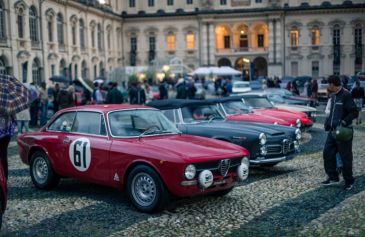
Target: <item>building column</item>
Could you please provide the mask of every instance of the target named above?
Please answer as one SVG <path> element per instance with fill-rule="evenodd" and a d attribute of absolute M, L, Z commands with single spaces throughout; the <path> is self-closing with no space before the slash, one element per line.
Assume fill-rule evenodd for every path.
<path fill-rule="evenodd" d="M 209 51 L 209 59 L 208 64 L 211 65 L 215 65 L 215 53 L 216 49 L 215 44 L 215 25 L 213 23 L 209 23 L 208 25 L 209 35 L 208 47 Z"/>
<path fill-rule="evenodd" d="M 201 30 L 201 63 L 202 65 L 200 66 L 207 65 L 208 65 L 207 48 L 209 44 L 207 35 L 208 31 L 207 32 L 208 25 L 206 23 L 202 23 Z"/>
<path fill-rule="evenodd" d="M 275 77 L 279 77 L 279 78 L 283 76 L 282 57 L 282 55 L 280 51 L 282 47 L 282 41 L 281 37 L 283 37 L 281 33 L 281 28 L 280 26 L 281 22 L 279 18 L 269 19 L 268 35 L 269 33 L 268 41 L 269 39 L 268 52 L 269 50 L 268 61 L 268 77 L 274 78 Z"/>

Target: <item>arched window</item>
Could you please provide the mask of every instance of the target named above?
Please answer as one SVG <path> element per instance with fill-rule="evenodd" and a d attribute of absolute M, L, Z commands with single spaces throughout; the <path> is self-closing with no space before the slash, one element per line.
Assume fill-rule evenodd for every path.
<path fill-rule="evenodd" d="M 316 26 L 312 28 L 311 33 L 311 41 L 312 47 L 318 47 L 320 42 L 320 31 L 319 27 Z"/>
<path fill-rule="evenodd" d="M 72 45 L 76 45 L 76 25 L 73 21 L 71 24 L 72 39 Z"/>
<path fill-rule="evenodd" d="M 88 70 L 87 68 L 87 64 L 85 60 L 83 62 L 82 60 L 81 68 L 82 66 L 81 73 L 83 75 L 81 75 L 83 79 L 88 79 L 87 70 Z"/>
<path fill-rule="evenodd" d="M 299 44 L 299 30 L 295 27 L 293 27 L 290 31 L 290 44 L 292 48 L 293 49 L 297 49 L 297 48 Z"/>
<path fill-rule="evenodd" d="M 194 33 L 190 32 L 186 35 L 186 48 L 189 50 L 193 50 L 195 47 L 195 38 Z"/>
<path fill-rule="evenodd" d="M 0 39 L 4 39 L 6 38 L 5 17 L 5 12 L 4 5 L 2 0 L 0 0 Z"/>
<path fill-rule="evenodd" d="M 24 36 L 24 27 L 23 29 L 24 23 L 24 13 L 22 8 L 21 7 L 18 11 L 17 19 L 18 31 L 18 36 L 19 38 L 23 38 Z"/>
<path fill-rule="evenodd" d="M 100 72 L 100 77 L 104 77 L 104 73 L 105 71 L 104 67 L 104 63 L 101 61 L 99 65 L 99 70 L 100 70 L 99 74 Z"/>
<path fill-rule="evenodd" d="M 48 32 L 48 36 L 49 42 L 53 42 L 53 18 L 51 15 L 50 18 L 48 20 L 47 24 Z"/>
<path fill-rule="evenodd" d="M 79 27 L 80 41 L 80 45 L 81 49 L 85 49 L 85 25 L 83 20 L 81 18 L 79 22 Z"/>
<path fill-rule="evenodd" d="M 167 46 L 169 51 L 173 51 L 176 50 L 176 44 L 175 46 L 176 37 L 174 33 L 173 32 L 169 32 L 167 38 Z"/>
<path fill-rule="evenodd" d="M 0 57 L 0 74 L 2 75 L 6 75 L 8 74 L 5 61 L 4 58 Z"/>
<path fill-rule="evenodd" d="M 58 14 L 57 15 L 57 34 L 58 42 L 60 45 L 64 45 L 64 28 L 63 17 L 60 13 Z"/>
<path fill-rule="evenodd" d="M 30 37 L 31 41 L 36 42 L 38 42 L 38 19 L 37 12 L 34 6 L 31 6 L 29 10 L 29 21 L 30 33 Z"/>
<path fill-rule="evenodd" d="M 63 58 L 60 62 L 60 66 L 59 68 L 60 72 L 59 70 L 60 75 L 62 75 L 66 77 L 67 77 L 67 70 L 66 63 L 64 59 Z"/>
<path fill-rule="evenodd" d="M 98 49 L 101 50 L 102 48 L 102 28 L 100 22 L 97 26 L 97 39 Z"/>
<path fill-rule="evenodd" d="M 40 63 L 38 59 L 36 57 L 33 61 L 32 66 L 32 76 L 33 82 L 37 85 L 41 85 L 41 78 L 40 67 Z"/>
<path fill-rule="evenodd" d="M 107 34 L 107 42 L 108 48 L 110 51 L 111 47 L 111 29 L 108 29 Z"/>

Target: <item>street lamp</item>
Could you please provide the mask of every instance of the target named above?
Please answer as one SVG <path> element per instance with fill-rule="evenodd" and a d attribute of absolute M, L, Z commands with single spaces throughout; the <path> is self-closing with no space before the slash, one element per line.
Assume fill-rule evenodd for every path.
<path fill-rule="evenodd" d="M 170 70 L 170 69 L 169 65 L 164 65 L 162 68 L 163 72 L 166 73 Z"/>

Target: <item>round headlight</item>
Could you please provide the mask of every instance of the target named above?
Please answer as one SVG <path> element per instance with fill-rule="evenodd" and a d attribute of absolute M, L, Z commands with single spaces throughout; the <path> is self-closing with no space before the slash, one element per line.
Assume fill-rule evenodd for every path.
<path fill-rule="evenodd" d="M 213 173 L 209 170 L 202 170 L 204 171 L 200 172 L 198 180 L 199 180 L 199 183 L 202 188 L 207 188 L 213 184 Z"/>
<path fill-rule="evenodd" d="M 194 178 L 196 174 L 196 169 L 194 165 L 191 164 L 187 166 L 185 170 L 185 175 L 186 179 L 190 180 Z"/>
<path fill-rule="evenodd" d="M 278 122 L 274 122 L 274 125 L 278 125 Z"/>
<path fill-rule="evenodd" d="M 241 164 L 244 165 L 246 165 L 248 167 L 250 163 L 249 158 L 247 157 L 243 157 L 242 161 L 241 159 Z"/>
<path fill-rule="evenodd" d="M 260 149 L 260 154 L 264 156 L 267 155 L 267 150 L 266 146 L 262 146 Z"/>
<path fill-rule="evenodd" d="M 246 180 L 248 178 L 249 172 L 249 166 L 248 166 L 245 164 L 241 164 L 241 165 L 237 167 L 237 175 L 239 180 L 242 181 Z"/>
<path fill-rule="evenodd" d="M 299 119 L 297 119 L 296 122 L 297 127 L 300 128 L 302 124 L 301 125 L 301 120 Z"/>
<path fill-rule="evenodd" d="M 296 129 L 295 133 L 296 135 L 296 139 L 299 140 L 303 137 L 302 136 L 300 129 Z"/>
<path fill-rule="evenodd" d="M 265 145 L 267 141 L 267 138 L 265 134 L 263 133 L 262 132 L 259 136 L 260 142 L 261 145 Z"/>
<path fill-rule="evenodd" d="M 299 151 L 300 147 L 300 145 L 298 141 L 294 141 L 294 147 L 296 151 Z"/>

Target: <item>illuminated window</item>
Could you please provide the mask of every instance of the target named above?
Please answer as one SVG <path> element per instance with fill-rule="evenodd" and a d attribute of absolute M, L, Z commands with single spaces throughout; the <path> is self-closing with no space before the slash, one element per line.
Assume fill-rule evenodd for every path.
<path fill-rule="evenodd" d="M 186 48 L 191 50 L 195 48 L 195 37 L 193 33 L 188 33 L 186 37 Z"/>
<path fill-rule="evenodd" d="M 292 30 L 290 31 L 291 43 L 291 47 L 293 48 L 297 48 L 299 44 L 299 34 L 298 30 Z"/>
<path fill-rule="evenodd" d="M 312 28 L 311 35 L 311 42 L 312 46 L 319 46 L 320 40 L 320 30 L 318 28 L 314 28 L 313 30 Z"/>
<path fill-rule="evenodd" d="M 173 33 L 169 33 L 167 37 L 167 42 L 168 50 L 172 51 L 176 49 L 175 42 L 176 37 Z"/>

